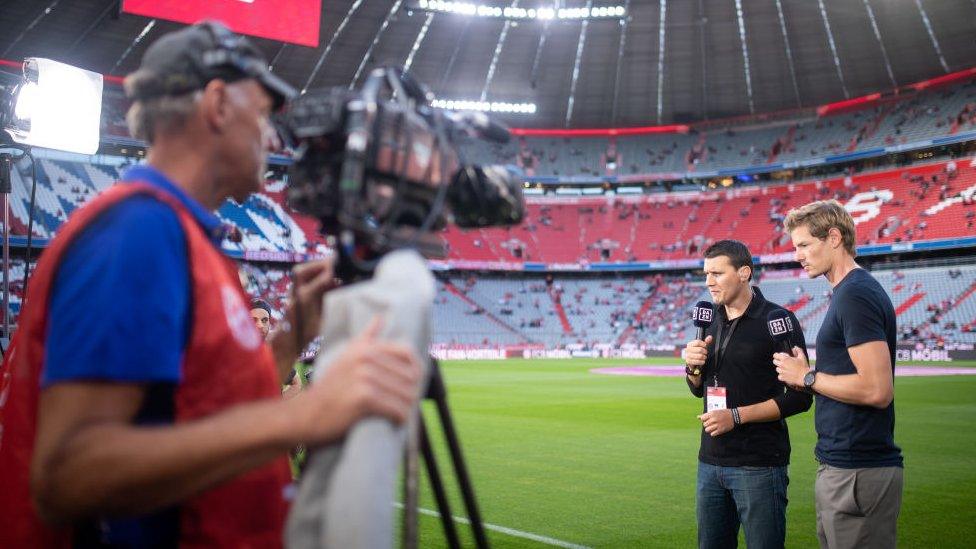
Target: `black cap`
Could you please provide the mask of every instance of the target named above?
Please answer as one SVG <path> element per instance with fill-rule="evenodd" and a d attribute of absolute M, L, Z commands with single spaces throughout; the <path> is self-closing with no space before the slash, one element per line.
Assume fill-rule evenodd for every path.
<path fill-rule="evenodd" d="M 165 35 L 151 45 L 143 56 L 139 69 L 126 79 L 125 87 L 127 96 L 135 101 L 165 96 L 180 95 L 204 88 L 211 80 L 220 79 L 230 82 L 250 78 L 257 80 L 273 98 L 275 110 L 279 108 L 289 99 L 297 95 L 293 87 L 270 71 L 266 60 L 259 50 L 247 39 L 233 33 L 221 23 L 213 21 L 205 21 Z"/>
<path fill-rule="evenodd" d="M 710 326 L 714 318 L 714 307 L 712 303 L 704 300 L 697 302 L 692 311 L 692 315 L 693 323 L 696 327 L 703 328 Z"/>

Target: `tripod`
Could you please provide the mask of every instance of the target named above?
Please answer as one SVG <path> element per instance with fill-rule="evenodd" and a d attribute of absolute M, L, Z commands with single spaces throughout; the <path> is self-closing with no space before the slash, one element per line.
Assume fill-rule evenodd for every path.
<path fill-rule="evenodd" d="M 30 274 L 31 242 L 33 227 L 33 216 L 36 193 L 36 167 L 29 147 L 22 145 L 0 141 L 0 149 L 4 149 L 20 151 L 21 155 L 15 156 L 8 152 L 0 153 L 0 196 L 2 196 L 2 221 L 4 230 L 2 240 L 2 303 L 3 311 L 0 320 L 2 324 L 2 336 L 0 336 L 0 354 L 5 355 L 11 338 L 10 306 L 10 213 L 12 194 L 12 170 L 15 162 L 23 158 L 29 158 L 31 162 L 32 184 L 30 204 L 28 214 L 27 242 L 23 286 L 23 294 L 25 298 Z"/>
<path fill-rule="evenodd" d="M 459 441 L 447 401 L 447 394 L 438 362 L 435 358 L 431 357 L 430 361 L 429 382 L 423 399 L 435 402 L 440 421 L 448 446 L 462 496 L 474 537 L 476 548 L 487 549 L 489 546 L 468 471 L 464 461 Z M 444 486 L 426 428 L 422 412 L 420 412 L 417 424 L 420 451 L 423 456 L 431 486 L 437 505 L 448 546 L 454 549 L 461 547 Z M 404 548 L 417 547 L 418 533 L 416 527 L 417 502 L 416 461 L 410 459 L 416 455 L 408 442 L 404 480 Z"/>
<path fill-rule="evenodd" d="M 4 153 L 0 155 L 0 194 L 3 202 L 2 211 L 4 232 L 2 240 L 2 305 L 3 309 L 2 318 L 2 352 L 6 354 L 7 344 L 11 336 L 10 325 L 9 297 L 10 293 L 10 250 L 9 246 L 10 234 L 10 201 L 12 193 L 12 182 L 11 175 L 12 165 L 16 159 L 12 154 Z"/>

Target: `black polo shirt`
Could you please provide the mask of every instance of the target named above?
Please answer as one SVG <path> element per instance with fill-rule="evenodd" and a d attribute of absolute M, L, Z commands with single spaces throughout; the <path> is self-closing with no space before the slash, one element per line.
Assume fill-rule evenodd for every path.
<path fill-rule="evenodd" d="M 728 320 L 724 306 L 716 307 L 716 319 L 705 333 L 714 339 L 708 350 L 708 358 L 703 369 L 703 385 L 696 388 L 687 380 L 693 394 L 701 399 L 707 386 L 718 385 L 727 388 L 727 404 L 729 408 L 747 406 L 773 399 L 779 407 L 781 419 L 769 422 L 743 424 L 735 427 L 727 433 L 714 438 L 702 429 L 699 458 L 702 462 L 719 466 L 781 466 L 789 464 L 790 448 L 788 431 L 785 418 L 808 410 L 812 402 L 812 395 L 790 389 L 778 380 L 772 358 L 774 353 L 781 351 L 769 335 L 766 318 L 769 312 L 783 308 L 766 300 L 758 288 L 753 287 L 753 296 L 747 309 L 737 322 Z M 806 345 L 799 322 L 793 313 L 787 311 L 795 326 L 792 344 L 806 350 Z M 716 351 L 721 340 L 728 338 L 732 322 L 735 327 L 721 357 L 721 362 L 717 362 Z"/>

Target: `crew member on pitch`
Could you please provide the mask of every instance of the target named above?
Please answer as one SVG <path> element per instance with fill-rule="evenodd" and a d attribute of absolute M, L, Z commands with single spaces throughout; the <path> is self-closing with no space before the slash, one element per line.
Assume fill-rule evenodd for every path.
<path fill-rule="evenodd" d="M 707 330 L 705 339 L 689 341 L 684 350 L 688 386 L 696 397 L 705 397 L 704 413 L 698 416 L 702 424 L 696 492 L 699 548 L 736 548 L 740 523 L 744 531 L 747 546 L 751 548 L 781 548 L 785 545 L 788 472 L 790 442 L 785 418 L 808 410 L 813 402 L 810 395 L 789 388 L 779 381 L 771 357 L 776 347 L 767 327 L 767 314 L 781 307 L 765 299 L 758 288 L 750 285 L 753 273 L 751 254 L 743 243 L 724 239 L 708 247 L 703 254 L 706 285 L 717 308 L 716 319 Z M 805 349 L 805 342 L 798 321 L 792 313 L 788 313 L 794 327 L 792 344 Z"/>
<path fill-rule="evenodd" d="M 255 299 L 251 301 L 250 315 L 252 320 L 264 339 L 267 339 L 271 331 L 272 321 L 271 307 L 269 303 L 262 299 Z"/>
<path fill-rule="evenodd" d="M 833 288 L 833 296 L 817 337 L 817 368 L 812 371 L 802 351 L 792 356 L 781 353 L 774 356 L 780 380 L 794 386 L 806 387 L 816 393 L 815 423 L 818 436 L 815 454 L 820 463 L 815 484 L 817 527 L 820 543 L 823 548 L 888 548 L 896 546 L 896 529 L 903 489 L 903 462 L 901 452 L 894 440 L 894 372 L 897 332 L 895 311 L 889 297 L 878 281 L 856 263 L 856 234 L 853 219 L 844 207 L 835 200 L 810 203 L 789 212 L 784 224 L 792 239 L 796 258 L 811 279 L 823 275 Z"/>
<path fill-rule="evenodd" d="M 4 363 L 0 403 L 0 547 L 77 546 L 161 547 L 280 547 L 291 478 L 286 458 L 288 450 L 302 443 L 316 445 L 338 440 L 361 417 L 378 416 L 402 423 L 419 394 L 420 364 L 409 348 L 378 340 L 379 321 L 352 340 L 317 384 L 288 401 L 280 399 L 280 383 L 318 327 L 324 292 L 332 282 L 331 265 L 321 261 L 296 268 L 297 300 L 285 313 L 291 329 L 274 332 L 266 343 L 249 316 L 247 302 L 235 265 L 220 251 L 222 223 L 213 212 L 229 197 L 241 202 L 262 186 L 267 152 L 275 138 L 268 118 L 292 90 L 271 73 L 256 47 L 217 23 L 203 23 L 166 35 L 147 49 L 139 70 L 127 77 L 124 86 L 133 103 L 128 118 L 133 135 L 150 143 L 146 163 L 128 170 L 119 183 L 73 214 L 43 254 L 31 284 L 13 346 Z"/>

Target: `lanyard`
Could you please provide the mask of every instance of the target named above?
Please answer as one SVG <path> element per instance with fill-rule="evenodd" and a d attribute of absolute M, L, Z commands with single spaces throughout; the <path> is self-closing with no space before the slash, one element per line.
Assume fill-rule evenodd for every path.
<path fill-rule="evenodd" d="M 734 319 L 729 327 L 728 333 L 723 340 L 723 328 L 725 323 L 721 322 L 718 327 L 716 346 L 717 352 L 715 362 L 715 369 L 713 373 L 713 385 L 717 387 L 718 386 L 717 375 L 721 369 L 722 359 L 725 355 L 725 351 L 737 326 L 739 321 L 743 315 Z"/>

